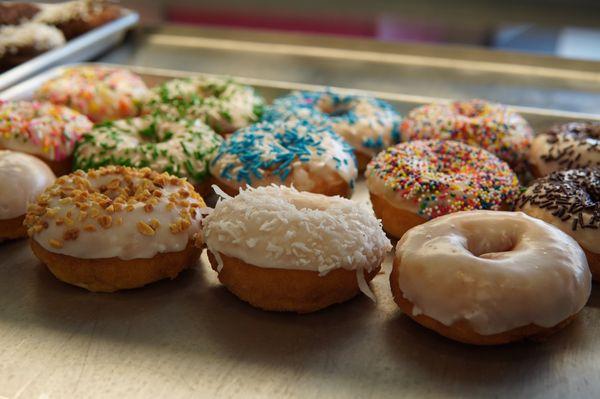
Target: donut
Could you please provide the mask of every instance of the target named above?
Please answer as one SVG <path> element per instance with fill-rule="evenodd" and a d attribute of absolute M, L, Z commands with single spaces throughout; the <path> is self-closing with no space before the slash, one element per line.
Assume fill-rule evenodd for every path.
<path fill-rule="evenodd" d="M 356 163 L 350 146 L 327 126 L 316 126 L 305 120 L 256 124 L 240 130 L 226 138 L 210 165 L 210 171 L 217 184 L 229 195 L 236 195 L 240 188 L 248 186 L 264 186 L 272 184 L 282 184 L 288 186 L 293 186 L 299 190 L 329 195 L 351 196 L 357 174 Z"/>
<path fill-rule="evenodd" d="M 264 106 L 264 100 L 255 91 L 252 87 L 243 85 L 231 78 L 207 76 L 199 76 L 186 78 L 170 80 L 153 89 L 150 97 L 144 108 L 144 113 L 165 113 L 176 116 L 202 120 L 219 134 L 227 134 L 256 122 L 261 116 Z"/>
<path fill-rule="evenodd" d="M 40 10 L 40 6 L 32 3 L 14 2 L 4 2 L 0 4 L 0 25 L 18 25 L 26 22 L 32 19 Z"/>
<path fill-rule="evenodd" d="M 529 160 L 533 173 L 537 177 L 541 177 L 558 170 L 579 169 L 589 167 L 600 167 L 600 123 L 573 122 L 561 125 L 556 125 L 534 138 L 529 155 Z"/>
<path fill-rule="evenodd" d="M 594 280 L 600 281 L 600 167 L 562 171 L 557 171 L 537 180 L 522 193 L 516 204 L 517 209 L 553 225 L 569 235 L 579 243 L 585 252 Z"/>
<path fill-rule="evenodd" d="M 25 62 L 38 55 L 63 45 L 66 41 L 61 31 L 53 27 L 37 23 L 30 22 L 20 25 L 12 25 L 0 26 L 0 70 L 9 69 Z"/>
<path fill-rule="evenodd" d="M 174 120 L 169 118 L 150 115 L 140 117 L 115 121 L 96 126 L 92 131 L 84 136 L 76 149 L 74 157 L 74 165 L 76 169 L 88 170 L 108 165 L 121 165 L 139 168 L 148 167 L 159 172 L 167 172 L 175 176 L 187 178 L 201 194 L 207 194 L 210 188 L 209 179 L 209 162 L 215 155 L 222 141 L 221 137 L 199 120 L 191 121 L 183 119 Z"/>
<path fill-rule="evenodd" d="M 237 297 L 255 307 L 269 311 L 312 312 L 350 299 L 361 291 L 375 299 L 367 284 L 379 272 L 382 261 L 391 248 L 391 244 L 381 229 L 381 224 L 374 216 L 371 210 L 348 199 L 298 191 L 293 188 L 274 185 L 243 190 L 235 197 L 231 197 L 217 189 L 222 197 L 210 214 L 204 218 L 202 228 L 204 241 L 208 249 L 212 268 L 217 272 L 220 282 Z"/>
<path fill-rule="evenodd" d="M 36 98 L 68 106 L 86 115 L 95 123 L 135 116 L 139 115 L 142 104 L 148 94 L 148 90 L 144 82 L 140 77 L 125 69 L 96 66 L 77 66 L 68 68 L 60 75 L 45 82 L 35 94 Z"/>
<path fill-rule="evenodd" d="M 62 175 L 71 171 L 73 151 L 77 142 L 82 135 L 90 131 L 93 125 L 87 117 L 67 107 L 46 102 L 30 101 L 0 102 L 0 148 L 24 152 L 36 156 L 46 162 L 57 175 Z"/>
<path fill-rule="evenodd" d="M 288 120 L 293 119 L 306 119 L 316 124 L 325 124 L 329 126 L 352 146 L 358 162 L 359 170 L 363 171 L 371 158 L 384 149 L 400 141 L 400 126 L 401 118 L 397 111 L 388 103 L 382 100 L 365 96 L 338 93 L 330 90 L 323 92 L 305 92 L 297 91 L 275 100 L 272 106 L 268 107 L 263 117 L 264 121 Z"/>
<path fill-rule="evenodd" d="M 123 289 L 137 288 L 164 278 L 175 278 L 183 269 L 196 263 L 202 247 L 200 228 L 201 209 L 205 207 L 204 201 L 185 180 L 165 173 L 158 173 L 147 168 L 136 169 L 119 166 L 110 166 L 86 172 L 80 170 L 59 178 L 38 197 L 36 202 L 29 206 L 25 220 L 33 252 L 60 281 L 96 292 L 111 292 Z"/>
<path fill-rule="evenodd" d="M 435 103 L 426 105 L 413 109 L 404 119 L 401 125 L 402 141 L 435 139 L 460 141 L 470 145 L 480 147 L 496 155 L 514 168 L 522 169 L 527 156 L 533 135 L 533 131 L 525 119 L 511 108 L 501 104 L 493 103 L 478 99 L 474 99 L 466 101 L 456 101 L 448 103 Z"/>
<path fill-rule="evenodd" d="M 384 230 L 395 238 L 400 238 L 409 229 L 428 220 L 453 212 L 476 209 L 505 210 L 511 207 L 518 196 L 519 188 L 517 177 L 507 164 L 485 150 L 456 141 L 418 140 L 411 142 L 398 144 L 377 155 L 369 164 L 365 173 L 366 181 L 374 211 L 378 218 L 382 219 Z"/>
<path fill-rule="evenodd" d="M 573 320 L 587 302 L 591 291 L 591 275 L 582 249 L 571 237 L 551 225 L 520 212 L 480 211 L 457 212 L 433 220 L 409 230 L 397 244 L 390 281 L 395 302 L 405 314 L 423 326 L 453 340 L 473 345 L 498 345 L 530 338 L 538 338 L 556 332 Z"/>
<path fill-rule="evenodd" d="M 27 237 L 27 231 L 23 225 L 28 203 L 33 202 L 38 195 L 48 186 L 53 183 L 55 178 L 54 174 L 47 165 L 35 157 L 22 153 L 5 150 L 0 150 L 0 191 L 3 195 L 0 195 L 0 241 Z"/>

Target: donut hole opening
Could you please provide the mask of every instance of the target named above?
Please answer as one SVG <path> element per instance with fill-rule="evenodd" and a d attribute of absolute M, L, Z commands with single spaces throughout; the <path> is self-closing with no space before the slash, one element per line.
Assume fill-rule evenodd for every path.
<path fill-rule="evenodd" d="M 321 112 L 325 113 L 331 117 L 342 117 L 348 115 L 351 109 L 351 107 L 347 104 L 322 104 L 320 107 Z"/>
<path fill-rule="evenodd" d="M 509 252 L 513 251 L 516 247 L 517 241 L 513 236 L 507 234 L 489 235 L 488 236 L 493 238 L 483 238 L 487 236 L 483 234 L 479 235 L 475 234 L 467 237 L 467 250 L 477 257 L 488 259 L 494 259 L 500 257 Z"/>
<path fill-rule="evenodd" d="M 147 126 L 139 130 L 139 135 L 143 140 L 146 143 L 158 144 L 170 140 L 174 133 L 168 129 L 161 128 L 154 121 Z"/>
<path fill-rule="evenodd" d="M 454 107 L 456 112 L 460 115 L 470 118 L 476 118 L 482 116 L 485 112 L 485 103 L 477 101 L 471 101 L 467 102 L 458 102 L 454 103 Z"/>

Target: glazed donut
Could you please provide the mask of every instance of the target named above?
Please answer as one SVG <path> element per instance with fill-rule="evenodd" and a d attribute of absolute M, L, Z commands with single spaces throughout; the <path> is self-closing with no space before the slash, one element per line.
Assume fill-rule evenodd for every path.
<path fill-rule="evenodd" d="M 409 229 L 430 219 L 453 212 L 476 209 L 505 210 L 509 209 L 518 196 L 519 188 L 517 177 L 507 164 L 485 150 L 456 141 L 418 140 L 412 142 L 399 144 L 381 153 L 370 162 L 365 173 L 367 185 L 373 207 L 378 218 L 382 219 L 384 230 L 394 237 L 399 238 Z"/>
<path fill-rule="evenodd" d="M 203 76 L 170 80 L 152 90 L 152 94 L 144 109 L 144 113 L 166 113 L 174 116 L 195 119 L 200 119 L 220 134 L 227 134 L 256 122 L 260 117 L 263 111 L 264 101 L 255 91 L 252 87 L 243 85 L 230 78 Z"/>
<path fill-rule="evenodd" d="M 25 220 L 33 252 L 59 280 L 94 292 L 111 292 L 122 289 L 136 288 L 164 278 L 175 278 L 184 268 L 194 265 L 200 255 L 201 237 L 197 234 L 200 230 L 200 210 L 205 207 L 203 200 L 186 181 L 166 173 L 160 174 L 147 168 L 135 169 L 118 166 L 110 166 L 87 172 L 78 171 L 58 179 L 38 197 L 37 202 L 30 205 Z"/>
<path fill-rule="evenodd" d="M 518 199 L 516 208 L 532 216 L 554 225 L 577 241 L 582 247 L 586 255 L 594 280 L 600 281 L 600 167 L 595 168 L 582 169 L 554 172 L 543 178 L 536 180 Z"/>
<path fill-rule="evenodd" d="M 435 103 L 422 106 L 412 110 L 404 119 L 401 126 L 402 141 L 433 139 L 450 140 L 459 141 L 485 149 L 515 168 L 522 169 L 527 156 L 533 135 L 532 129 L 523 117 L 507 106 L 478 99 L 464 101 L 457 101 L 449 103 Z"/>
<path fill-rule="evenodd" d="M 518 212 L 468 211 L 444 216 L 416 227 L 407 232 L 397 245 L 390 281 L 395 301 L 404 313 L 420 324 L 448 338 L 465 343 L 479 345 L 497 345 L 553 333 L 568 324 L 586 304 L 591 292 L 591 276 L 583 251 L 571 237 L 547 223 Z"/>
<path fill-rule="evenodd" d="M 16 2 L 4 2 L 0 4 L 0 25 L 18 25 L 26 22 L 30 20 L 40 11 L 40 7 L 37 5 L 32 3 Z"/>
<path fill-rule="evenodd" d="M 0 26 L 0 70 L 8 69 L 23 63 L 40 54 L 63 45 L 66 41 L 61 31 L 53 27 L 37 23 L 28 22 L 21 25 L 14 25 Z"/>
<path fill-rule="evenodd" d="M 141 117 L 120 120 L 96 126 L 90 133 L 85 135 L 77 147 L 74 156 L 74 165 L 76 169 L 88 170 L 108 165 L 120 165 L 136 167 L 148 167 L 159 172 L 167 172 L 175 176 L 187 178 L 201 194 L 207 194 L 210 187 L 209 180 L 209 161 L 213 158 L 223 139 L 201 121 L 175 120 L 165 117 L 147 115 Z"/>
<path fill-rule="evenodd" d="M 265 310 L 307 313 L 349 300 L 361 291 L 375 299 L 367 284 L 377 273 L 391 245 L 370 209 L 347 199 L 297 191 L 293 188 L 274 186 L 244 189 L 233 198 L 217 189 L 222 197 L 214 209 L 203 221 L 203 237 L 208 249 L 212 267 L 218 274 L 219 280 L 236 296 L 254 306 Z"/>
<path fill-rule="evenodd" d="M 263 121 L 271 121 L 297 119 L 305 119 L 317 124 L 325 124 L 329 126 L 352 146 L 358 162 L 359 170 L 363 171 L 371 158 L 384 149 L 400 141 L 400 126 L 401 118 L 397 111 L 388 103 L 379 99 L 362 96 L 337 93 L 330 90 L 324 92 L 303 92 L 297 91 L 275 100 L 272 106 L 268 107 L 263 117 Z"/>
<path fill-rule="evenodd" d="M 55 180 L 55 176 L 47 165 L 35 157 L 22 153 L 4 150 L 0 150 L 0 191 L 3 195 L 0 195 L 0 241 L 25 237 L 27 233 L 23 223 L 28 203 L 33 202 L 38 195 Z"/>
<path fill-rule="evenodd" d="M 589 167 L 600 167 L 600 122 L 593 123 L 574 122 L 555 126 L 534 138 L 529 155 L 529 161 L 535 176 L 541 177 L 558 170 L 579 169 Z"/>
<path fill-rule="evenodd" d="M 0 102 L 0 148 L 13 150 L 28 153 L 36 156 L 46 162 L 57 175 L 62 175 L 71 171 L 73 151 L 77 142 L 82 135 L 90 131 L 93 125 L 87 117 L 67 107 L 44 102 L 32 101 Z"/>
<path fill-rule="evenodd" d="M 37 99 L 50 101 L 54 103 L 68 106 L 86 115 L 95 123 L 135 116 L 139 115 L 142 104 L 148 95 L 148 89 L 141 78 L 128 70 L 98 66 L 77 66 L 68 68 L 59 76 L 49 80 L 42 85 L 35 94 Z"/>
<path fill-rule="evenodd" d="M 226 138 L 210 166 L 211 173 L 218 185 L 229 195 L 236 195 L 240 188 L 248 186 L 264 186 L 274 184 L 281 184 L 294 187 L 299 190 L 329 195 L 351 196 L 357 174 L 355 160 L 350 147 L 327 126 L 318 127 L 305 120 L 294 121 L 256 124 L 240 130 Z"/>

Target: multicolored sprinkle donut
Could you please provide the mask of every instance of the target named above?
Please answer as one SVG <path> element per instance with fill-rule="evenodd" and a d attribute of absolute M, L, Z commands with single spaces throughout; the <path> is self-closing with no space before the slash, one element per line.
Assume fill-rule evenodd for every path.
<path fill-rule="evenodd" d="M 264 100 L 255 91 L 252 87 L 243 85 L 230 78 L 199 76 L 187 78 L 170 80 L 152 90 L 152 94 L 144 109 L 144 113 L 166 113 L 171 115 L 202 120 L 219 134 L 226 134 L 248 125 L 258 120 L 263 112 Z"/>
<path fill-rule="evenodd" d="M 319 124 L 325 124 L 329 126 L 353 147 L 359 164 L 359 169 L 363 170 L 370 159 L 380 151 L 400 141 L 400 127 L 401 117 L 389 103 L 379 99 L 362 96 L 338 93 L 329 90 L 324 92 L 303 92 L 297 91 L 275 100 L 272 106 L 268 107 L 263 117 L 263 121 L 303 119 Z"/>
<path fill-rule="evenodd" d="M 179 177 L 186 177 L 201 192 L 206 192 L 209 187 L 207 180 L 209 176 L 208 164 L 216 153 L 223 139 L 207 126 L 199 120 L 192 121 L 183 119 L 173 120 L 167 117 L 148 115 L 140 117 L 120 120 L 96 126 L 90 133 L 85 135 L 77 147 L 75 154 L 75 168 L 87 170 L 109 165 L 119 165 L 137 167 L 148 167 L 159 172 L 166 172 Z"/>
<path fill-rule="evenodd" d="M 210 167 L 211 173 L 221 187 L 230 195 L 236 195 L 240 189 L 249 186 L 265 186 L 273 183 L 293 186 L 301 191 L 309 191 L 322 194 L 347 196 L 351 194 L 357 174 L 356 163 L 350 146 L 328 126 L 316 126 L 305 120 L 256 124 L 240 130 L 228 137 L 220 148 Z"/>
<path fill-rule="evenodd" d="M 376 215 L 382 219 L 384 229 L 399 239 L 406 230 L 429 219 L 458 211 L 478 209 L 501 210 L 510 207 L 518 195 L 519 189 L 517 177 L 507 164 L 485 150 L 456 141 L 428 140 L 419 140 L 411 142 L 399 144 L 380 153 L 369 164 L 365 173 L 367 186 L 369 190 Z"/>
<path fill-rule="evenodd" d="M 532 129 L 524 118 L 507 106 L 478 99 L 464 101 L 457 101 L 449 103 L 435 103 L 422 106 L 412 110 L 402 122 L 401 131 L 403 141 L 434 139 L 461 141 L 471 145 L 480 147 L 494 154 L 514 167 L 518 169 L 522 168 L 527 156 L 533 135 Z"/>
<path fill-rule="evenodd" d="M 148 90 L 144 82 L 140 77 L 125 69 L 113 68 L 98 66 L 78 66 L 67 69 L 59 76 L 44 83 L 35 94 L 36 98 L 50 101 L 57 104 L 66 105 L 86 115 L 95 123 L 135 116 L 139 115 L 141 107 L 148 95 Z"/>

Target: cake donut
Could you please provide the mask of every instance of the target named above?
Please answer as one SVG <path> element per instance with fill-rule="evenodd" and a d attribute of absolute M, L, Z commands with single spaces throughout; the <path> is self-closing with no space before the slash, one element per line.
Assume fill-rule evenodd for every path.
<path fill-rule="evenodd" d="M 554 225 L 577 241 L 585 252 L 594 280 L 600 281 L 600 167 L 581 169 L 562 171 L 557 171 L 532 183 L 517 201 L 516 208 L 532 216 Z"/>
<path fill-rule="evenodd" d="M 307 313 L 349 300 L 361 291 L 375 299 L 367 284 L 380 271 L 380 266 L 391 246 L 371 210 L 348 199 L 298 191 L 293 188 L 274 186 L 243 189 L 235 198 L 217 190 L 222 197 L 214 209 L 203 221 L 203 237 L 208 249 L 212 268 L 217 271 L 219 280 L 238 298 L 264 310 Z"/>
<path fill-rule="evenodd" d="M 8 69 L 23 63 L 38 55 L 63 45 L 66 41 L 64 36 L 61 31 L 53 27 L 37 23 L 29 22 L 21 25 L 12 25 L 0 26 L 0 69 Z"/>
<path fill-rule="evenodd" d="M 0 242 L 4 240 L 26 237 L 28 233 L 23 225 L 28 204 L 34 201 L 39 194 L 43 192 L 46 187 L 53 183 L 55 176 L 48 166 L 37 158 L 27 154 L 5 150 L 0 150 L 0 191 L 3 195 L 0 195 Z"/>
<path fill-rule="evenodd" d="M 135 167 L 148 167 L 159 172 L 167 172 L 175 176 L 188 178 L 200 194 L 207 194 L 210 188 L 209 179 L 209 162 L 215 155 L 222 141 L 221 137 L 199 120 L 191 121 L 183 119 L 173 120 L 169 118 L 150 115 L 146 115 L 137 118 L 125 119 L 99 125 L 83 137 L 76 149 L 74 157 L 74 168 L 87 170 L 109 165 L 121 165 Z"/>
<path fill-rule="evenodd" d="M 201 209 L 205 207 L 203 200 L 185 180 L 165 173 L 161 174 L 147 168 L 135 169 L 118 166 L 110 166 L 87 172 L 78 171 L 58 179 L 38 197 L 36 202 L 29 206 L 25 220 L 33 252 L 59 280 L 95 292 L 108 292 L 139 287 L 166 278 L 175 278 L 183 269 L 196 263 L 201 251 L 200 223 Z"/>
<path fill-rule="evenodd" d="M 18 25 L 31 20 L 40 10 L 40 6 L 32 3 L 18 2 L 2 2 L 0 5 L 0 25 Z"/>
<path fill-rule="evenodd" d="M 264 186 L 272 184 L 282 184 L 288 186 L 293 186 L 299 190 L 329 195 L 351 196 L 357 174 L 356 163 L 350 146 L 327 126 L 316 126 L 305 120 L 257 124 L 240 130 L 226 138 L 210 165 L 210 171 L 217 184 L 229 195 L 236 195 L 240 188 L 248 186 Z"/>
<path fill-rule="evenodd" d="M 507 106 L 478 99 L 464 101 L 456 101 L 448 103 L 435 103 L 426 105 L 413 109 L 404 119 L 401 125 L 402 141 L 434 139 L 461 141 L 473 146 L 480 147 L 496 155 L 514 168 L 522 169 L 527 156 L 533 135 L 533 131 L 525 119 L 519 114 Z"/>
<path fill-rule="evenodd" d="M 263 111 L 264 101 L 255 91 L 252 87 L 241 84 L 231 78 L 207 76 L 198 76 L 186 78 L 170 80 L 153 89 L 150 97 L 144 108 L 144 113 L 165 113 L 176 116 L 202 120 L 219 134 L 227 134 L 258 121 Z"/>
<path fill-rule="evenodd" d="M 363 96 L 339 93 L 330 90 L 323 92 L 303 92 L 297 91 L 275 100 L 272 106 L 268 107 L 263 117 L 265 121 L 304 119 L 316 124 L 327 124 L 353 147 L 360 171 L 364 170 L 369 160 L 378 153 L 388 147 L 400 142 L 400 126 L 401 118 L 397 111 L 388 103 L 379 99 Z"/>
<path fill-rule="evenodd" d="M 87 117 L 67 107 L 46 102 L 30 101 L 0 102 L 0 148 L 24 152 L 36 156 L 46 162 L 57 175 L 62 175 L 71 171 L 73 152 L 76 144 L 82 135 L 90 131 L 93 125 Z"/>
<path fill-rule="evenodd" d="M 496 345 L 550 334 L 562 328 L 574 319 L 587 302 L 591 291 L 591 275 L 582 249 L 571 237 L 551 225 L 520 212 L 466 211 L 440 217 L 409 230 L 397 244 L 390 281 L 394 299 L 405 314 L 420 324 L 448 338 L 465 343 L 479 345 Z"/>
<path fill-rule="evenodd" d="M 411 142 L 398 144 L 377 155 L 369 164 L 365 173 L 366 181 L 374 211 L 378 218 L 382 219 L 384 230 L 394 237 L 399 238 L 409 229 L 428 220 L 450 213 L 474 209 L 507 210 L 512 206 L 519 193 L 519 187 L 517 177 L 507 164 L 485 150 L 456 141 L 418 140 Z"/>
<path fill-rule="evenodd" d="M 45 82 L 35 94 L 36 98 L 68 106 L 86 115 L 95 123 L 135 116 L 139 114 L 142 106 L 149 92 L 144 82 L 140 77 L 129 71 L 124 69 L 99 66 L 77 66 L 68 68 L 60 75 Z"/>
<path fill-rule="evenodd" d="M 535 137 L 532 144 L 529 159 L 534 175 L 538 177 L 544 176 L 558 170 L 576 169 L 600 166 L 600 123 L 573 122 L 554 126 L 547 131 Z"/>

